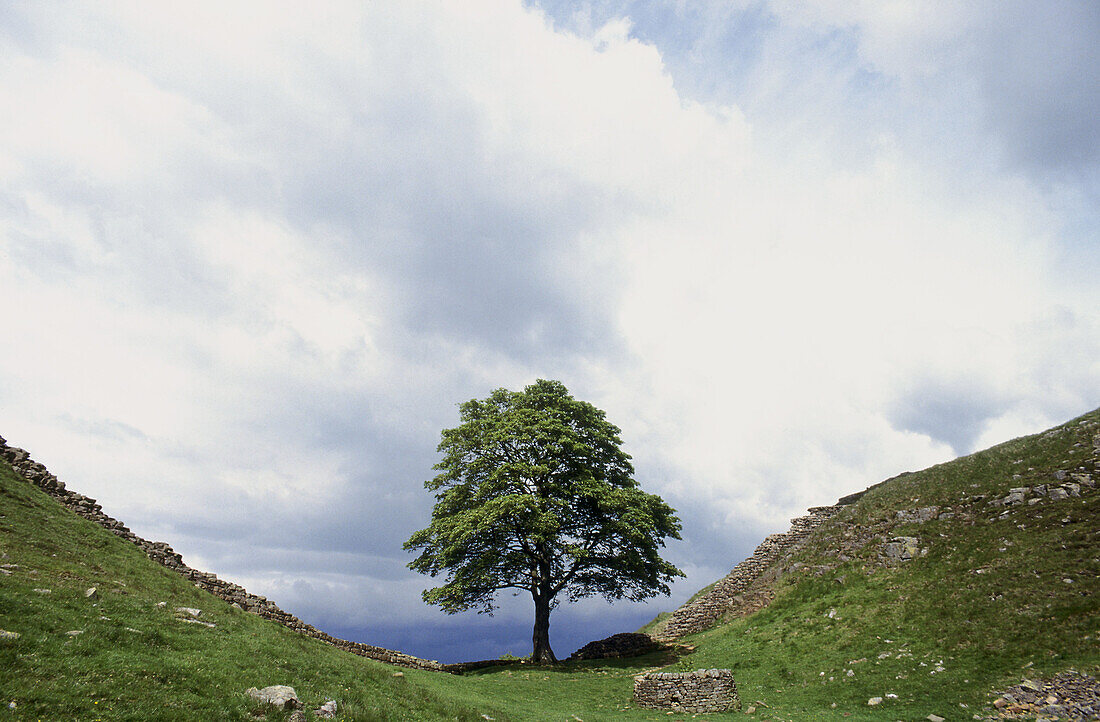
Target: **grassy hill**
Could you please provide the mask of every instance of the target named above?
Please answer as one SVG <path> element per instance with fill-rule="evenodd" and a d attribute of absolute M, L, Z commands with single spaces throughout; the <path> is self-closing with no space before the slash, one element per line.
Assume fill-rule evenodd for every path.
<path fill-rule="evenodd" d="M 343 720 L 567 720 L 661 720 L 691 718 L 631 707 L 632 675 L 663 666 L 672 671 L 717 667 L 733 669 L 745 707 L 756 707 L 755 714 L 711 715 L 716 719 L 825 720 L 964 719 L 984 714 L 998 692 L 1026 677 L 1039 678 L 1073 668 L 1096 675 L 1100 663 L 1100 493 L 1084 481 L 1100 481 L 1100 409 L 1052 430 L 878 485 L 819 529 L 806 544 L 779 561 L 759 582 L 774 599 L 767 608 L 743 617 L 735 610 L 712 628 L 687 638 L 697 651 L 679 659 L 657 655 L 628 660 L 569 663 L 550 668 L 516 664 L 459 676 L 391 667 L 346 653 L 234 608 L 145 557 L 138 548 L 67 510 L 0 464 L 0 629 L 20 635 L 0 640 L 0 719 L 249 720 L 258 706 L 243 694 L 249 686 L 293 685 L 309 709 L 336 698 Z M 901 560 L 892 541 L 903 536 L 914 555 Z M 1006 506 L 1000 503 L 1013 488 L 1028 489 Z M 1067 484 L 1076 485 L 1076 496 L 1057 497 Z M 196 617 L 177 608 L 201 609 Z"/>

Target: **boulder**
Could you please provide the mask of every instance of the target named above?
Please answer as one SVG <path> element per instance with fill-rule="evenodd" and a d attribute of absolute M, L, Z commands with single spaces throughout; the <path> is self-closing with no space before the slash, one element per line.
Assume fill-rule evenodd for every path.
<path fill-rule="evenodd" d="M 254 687 L 247 690 L 246 694 L 259 702 L 287 710 L 293 710 L 301 708 L 301 704 L 294 689 L 284 685 L 275 685 L 259 689 Z"/>
<path fill-rule="evenodd" d="M 919 539 L 912 537 L 895 537 L 888 542 L 884 548 L 884 552 L 888 558 L 906 561 L 911 559 L 919 554 Z"/>

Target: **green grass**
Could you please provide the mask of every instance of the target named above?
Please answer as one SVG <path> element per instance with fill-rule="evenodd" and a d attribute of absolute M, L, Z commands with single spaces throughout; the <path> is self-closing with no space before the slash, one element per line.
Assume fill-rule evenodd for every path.
<path fill-rule="evenodd" d="M 687 638 L 698 650 L 678 660 L 668 656 L 564 664 L 549 668 L 518 663 L 459 676 L 394 668 L 347 654 L 226 605 L 149 560 L 136 548 L 66 510 L 0 465 L 0 564 L 18 564 L 11 575 L 0 575 L 0 629 L 21 633 L 19 640 L 0 642 L 0 703 L 16 702 L 15 710 L 0 709 L 0 719 L 149 720 L 247 720 L 256 707 L 243 693 L 248 686 L 293 685 L 309 709 L 335 697 L 343 720 L 481 720 L 484 713 L 498 720 L 684 720 L 693 716 L 636 709 L 631 704 L 632 676 L 649 669 L 733 668 L 744 706 L 757 705 L 753 720 L 917 720 L 933 712 L 949 719 L 971 719 L 1006 685 L 1073 667 L 1095 675 L 1100 667 L 1100 493 L 1012 509 L 1006 516 L 976 495 L 1003 496 L 1009 487 L 1049 483 L 1055 469 L 1071 469 L 1096 455 L 1091 438 L 1100 431 L 1100 412 L 1094 412 L 1054 433 L 1025 438 L 882 484 L 819 531 L 818 540 L 796 559 L 805 566 L 775 582 L 776 599 L 767 609 Z M 899 535 L 917 536 L 928 553 L 911 561 L 883 566 L 879 553 L 884 539 Z M 895 511 L 931 505 L 954 507 L 956 518 L 919 524 L 896 524 Z M 214 629 L 179 621 L 175 607 L 199 607 Z M 97 602 L 83 596 L 91 585 L 99 589 Z M 870 697 L 886 697 L 879 707 L 867 707 Z M 747 719 L 740 712 L 710 719 Z M 837 552 L 844 547 L 850 558 L 841 563 Z"/>
<path fill-rule="evenodd" d="M 971 501 L 977 495 L 1003 496 L 1010 487 L 1048 483 L 1056 469 L 1071 469 L 1092 452 L 1091 439 L 1100 429 L 1100 414 L 1095 412 L 1066 426 L 1065 434 L 1020 439 L 968 457 L 902 477 L 871 491 L 821 531 L 824 542 L 797 557 L 808 569 L 787 575 L 777 584 L 778 598 L 762 612 L 687 638 L 699 648 L 683 666 L 733 668 L 743 700 L 765 700 L 776 719 L 922 719 L 932 712 L 949 718 L 968 718 L 991 702 L 993 692 L 1026 677 L 1050 674 L 1072 667 L 1095 674 L 1100 659 L 1100 494 L 1013 508 L 1005 518 L 985 500 Z M 908 562 L 882 567 L 879 558 L 881 540 L 872 534 L 917 536 L 929 553 Z M 952 506 L 961 515 L 949 520 L 890 526 L 897 510 L 929 506 Z M 843 564 L 834 553 L 847 533 L 871 540 Z M 897 697 L 872 708 L 867 700 L 896 693 Z"/>
<path fill-rule="evenodd" d="M 249 687 L 289 683 L 311 709 L 331 698 L 338 700 L 341 720 L 480 720 L 483 712 L 435 693 L 432 683 L 440 674 L 420 674 L 406 669 L 404 678 L 392 676 L 396 669 L 342 652 L 237 609 L 196 588 L 180 576 L 148 560 L 139 549 L 56 504 L 43 493 L 17 478 L 6 464 L 0 464 L 0 564 L 18 564 L 11 575 L 0 575 L 0 628 L 21 634 L 19 640 L 0 641 L 0 719 L 147 720 L 246 720 L 256 705 L 242 693 Z M 180 621 L 174 611 L 178 607 L 200 608 L 201 618 L 217 625 L 214 629 Z M 95 586 L 99 600 L 86 600 L 84 590 Z M 3 709 L 15 700 L 16 710 Z"/>

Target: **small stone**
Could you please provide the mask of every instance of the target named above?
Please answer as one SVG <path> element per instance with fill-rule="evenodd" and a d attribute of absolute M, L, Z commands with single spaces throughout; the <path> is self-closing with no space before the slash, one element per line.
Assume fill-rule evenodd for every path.
<path fill-rule="evenodd" d="M 53 591 L 51 589 L 43 588 L 34 588 L 33 591 L 40 594 L 49 594 Z"/>
<path fill-rule="evenodd" d="M 929 722 L 945 722 L 945 718 L 935 714 L 929 714 L 925 719 Z"/>
<path fill-rule="evenodd" d="M 307 722 L 307 719 L 304 713 L 300 711 L 295 711 L 287 718 L 287 722 Z"/>
<path fill-rule="evenodd" d="M 883 699 L 882 697 L 872 697 L 867 701 L 868 706 L 876 706 L 882 703 Z"/>
<path fill-rule="evenodd" d="M 406 675 L 404 673 L 399 671 L 400 672 L 396 672 L 391 675 L 395 678 L 402 678 Z"/>
<path fill-rule="evenodd" d="M 184 614 L 195 618 L 199 617 L 202 613 L 202 609 L 183 607 L 178 607 L 174 610 L 178 613 Z"/>
<path fill-rule="evenodd" d="M 331 718 L 335 718 L 337 711 L 337 702 L 334 700 L 328 700 L 318 708 L 314 712 L 315 717 L 328 719 Z"/>
<path fill-rule="evenodd" d="M 20 638 L 21 634 L 17 632 L 8 631 L 4 630 L 0 630 L 0 640 L 15 640 Z"/>
<path fill-rule="evenodd" d="M 88 588 L 84 593 L 84 598 L 91 600 L 96 600 L 99 598 L 96 587 Z"/>
<path fill-rule="evenodd" d="M 748 706 L 745 710 L 745 714 L 754 714 L 756 710 L 756 706 Z"/>
<path fill-rule="evenodd" d="M 83 630 L 71 630 L 66 632 L 66 636 L 67 635 L 71 637 L 75 637 L 80 635 L 83 634 Z"/>

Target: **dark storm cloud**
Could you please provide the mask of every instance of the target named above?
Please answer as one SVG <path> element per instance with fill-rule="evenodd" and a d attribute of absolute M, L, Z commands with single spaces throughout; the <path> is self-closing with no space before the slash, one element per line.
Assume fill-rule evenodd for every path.
<path fill-rule="evenodd" d="M 1013 405 L 1015 397 L 997 391 L 977 379 L 954 379 L 928 378 L 911 384 L 908 389 L 887 411 L 887 418 L 896 429 L 920 433 L 951 446 L 954 453 L 960 455 L 974 451 L 974 444 L 983 431 L 985 422 L 998 416 Z"/>

